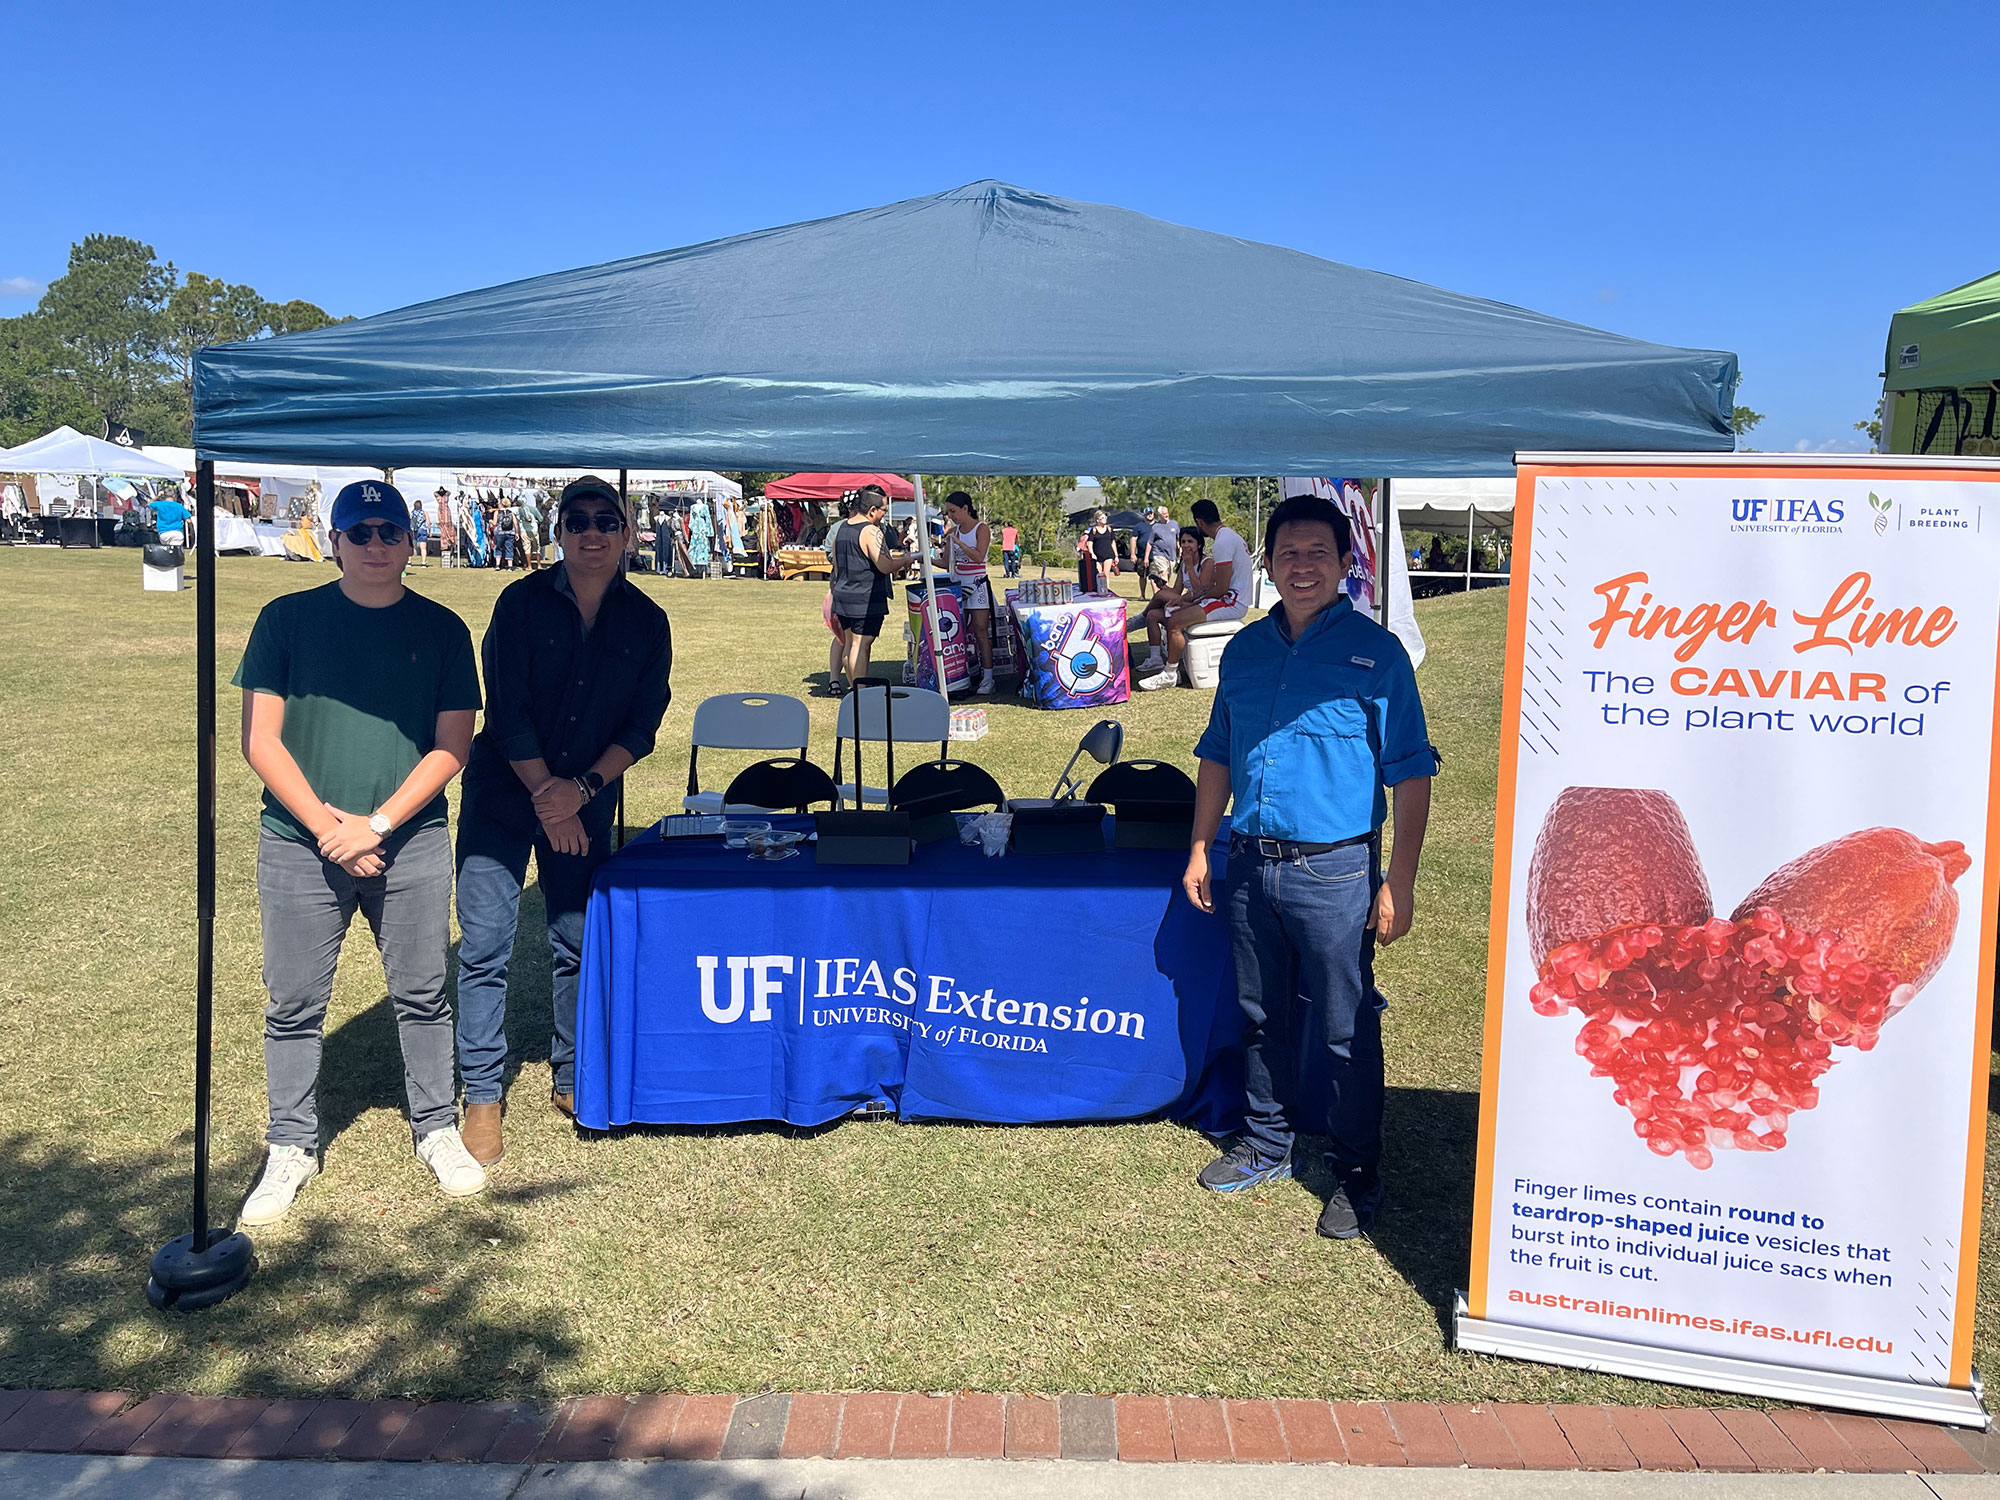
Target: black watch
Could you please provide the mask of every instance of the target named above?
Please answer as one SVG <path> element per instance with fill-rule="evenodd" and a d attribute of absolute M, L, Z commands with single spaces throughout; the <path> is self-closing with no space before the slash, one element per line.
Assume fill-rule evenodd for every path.
<path fill-rule="evenodd" d="M 586 800 L 592 799 L 604 789 L 606 779 L 592 769 L 575 779 L 587 794 Z"/>

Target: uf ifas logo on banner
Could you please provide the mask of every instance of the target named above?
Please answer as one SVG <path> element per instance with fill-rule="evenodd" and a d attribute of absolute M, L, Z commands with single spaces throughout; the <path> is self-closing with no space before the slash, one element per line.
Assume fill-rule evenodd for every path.
<path fill-rule="evenodd" d="M 699 956 L 695 959 L 700 979 L 700 1004 L 705 1017 L 721 1025 L 736 1022 L 748 1012 L 751 1021 L 769 1021 L 772 1017 L 769 1001 L 784 994 L 789 987 L 775 975 L 791 975 L 795 959 L 790 955 L 752 957 L 730 956 L 725 961 L 714 956 Z M 717 972 L 719 965 L 726 963 L 728 974 L 728 1001 L 718 1000 Z"/>
<path fill-rule="evenodd" d="M 907 1032 L 940 1046 L 958 1044 L 1026 1052 L 1047 1052 L 1053 1034 L 1068 1033 L 1110 1042 L 1145 1042 L 1147 1021 L 1142 1012 L 1095 1005 L 1089 996 L 1055 1000 L 1007 998 L 951 975 L 920 975 L 916 969 L 858 957 L 805 958 L 784 954 L 748 956 L 696 956 L 699 1008 L 707 1020 L 720 1026 L 774 1021 L 773 1002 L 796 1005 L 798 1024 L 821 1029 L 873 1024 Z"/>

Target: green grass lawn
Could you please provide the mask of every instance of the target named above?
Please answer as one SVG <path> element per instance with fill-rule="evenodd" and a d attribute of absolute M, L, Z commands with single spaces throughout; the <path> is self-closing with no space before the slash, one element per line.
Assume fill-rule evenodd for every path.
<path fill-rule="evenodd" d="M 328 1167 L 287 1221 L 257 1234 L 261 1271 L 245 1295 L 196 1317 L 154 1314 L 141 1295 L 148 1255 L 187 1224 L 193 959 L 193 597 L 141 593 L 134 553 L 0 549 L 0 1027 L 0 1384 L 246 1393 L 533 1397 L 598 1391 L 812 1389 L 1121 1391 L 1370 1398 L 1700 1401 L 1700 1394 L 1448 1352 L 1444 1326 L 1468 1253 L 1505 590 L 1420 605 L 1431 654 L 1419 678 L 1446 767 L 1438 786 L 1413 932 L 1378 967 L 1389 998 L 1389 1206 L 1373 1245 L 1318 1240 L 1310 1182 L 1220 1199 L 1192 1186 L 1209 1143 L 1171 1123 L 1034 1129 L 851 1123 L 823 1129 L 644 1130 L 586 1139 L 547 1111 L 546 952 L 530 901 L 517 951 L 510 1036 L 523 1055 L 506 1157 L 484 1197 L 447 1203 L 409 1151 L 393 1022 L 364 924 L 349 939 L 329 1021 L 321 1090 Z M 635 822 L 678 806 L 692 705 L 716 690 L 804 691 L 826 671 L 819 585 L 645 581 L 674 620 L 676 693 L 655 754 L 629 778 Z M 235 750 L 235 696 L 223 690 L 214 1162 L 220 1212 L 231 1213 L 260 1167 L 264 1118 L 255 851 L 257 784 Z M 1054 780 L 1089 716 L 1039 713 L 999 700 L 971 756 L 1011 790 L 1038 792 Z M 217 577 L 224 681 L 263 602 L 332 574 L 270 560 L 223 559 Z M 1120 710 L 1128 753 L 1188 763 L 1209 697 L 1179 691 L 1145 695 Z M 432 570 L 412 577 L 481 632 L 503 575 Z M 830 759 L 833 702 L 813 698 L 816 755 Z"/>

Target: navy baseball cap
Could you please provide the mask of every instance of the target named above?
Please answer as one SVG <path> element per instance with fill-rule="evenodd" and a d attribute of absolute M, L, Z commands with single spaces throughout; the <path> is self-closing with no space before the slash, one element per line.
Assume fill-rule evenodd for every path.
<path fill-rule="evenodd" d="M 603 478 L 595 475 L 585 475 L 568 483 L 561 492 L 557 504 L 558 515 L 572 504 L 588 500 L 601 500 L 611 505 L 621 516 L 629 519 L 625 502 L 620 496 L 616 488 Z"/>
<path fill-rule="evenodd" d="M 411 516 L 404 498 L 396 487 L 383 481 L 371 480 L 350 483 L 339 492 L 333 504 L 329 524 L 331 530 L 339 532 L 366 520 L 386 521 L 408 532 L 411 528 Z"/>

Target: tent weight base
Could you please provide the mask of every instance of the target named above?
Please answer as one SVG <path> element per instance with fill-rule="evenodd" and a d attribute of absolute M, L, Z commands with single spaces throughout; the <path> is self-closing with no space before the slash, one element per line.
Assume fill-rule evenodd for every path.
<path fill-rule="evenodd" d="M 1991 1421 L 1982 1403 L 1980 1378 L 1975 1368 L 1969 1389 L 1808 1369 L 1661 1348 L 1472 1318 L 1462 1292 L 1455 1300 L 1453 1344 L 1460 1351 L 1484 1353 L 1660 1382 L 1985 1430 Z"/>
<path fill-rule="evenodd" d="M 243 1289 L 257 1267 L 251 1240 L 244 1233 L 210 1229 L 208 1249 L 196 1251 L 192 1234 L 182 1235 L 159 1249 L 152 1259 L 146 1290 L 149 1302 L 156 1309 L 190 1312 L 216 1305 Z"/>

